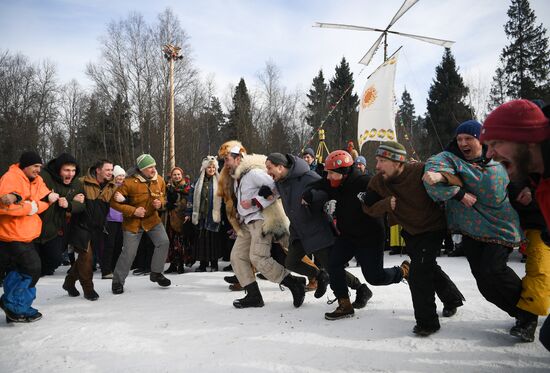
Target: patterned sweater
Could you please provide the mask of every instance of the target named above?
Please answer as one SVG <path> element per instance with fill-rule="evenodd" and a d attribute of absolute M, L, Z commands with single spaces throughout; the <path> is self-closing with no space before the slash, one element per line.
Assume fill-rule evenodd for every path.
<path fill-rule="evenodd" d="M 505 169 L 500 163 L 494 161 L 471 163 L 448 151 L 445 151 L 431 157 L 426 163 L 425 170 L 458 176 L 463 183 L 462 187 L 448 183 L 438 183 L 432 186 L 425 183 L 426 190 L 434 201 L 445 201 L 448 228 L 453 232 L 464 234 L 476 240 L 501 244 L 510 247 L 519 246 L 524 239 L 523 233 L 520 227 L 518 214 L 513 208 L 508 198 L 507 191 L 509 179 Z M 477 202 L 471 207 L 465 206 L 458 198 L 454 199 L 455 195 L 467 192 L 476 196 Z"/>

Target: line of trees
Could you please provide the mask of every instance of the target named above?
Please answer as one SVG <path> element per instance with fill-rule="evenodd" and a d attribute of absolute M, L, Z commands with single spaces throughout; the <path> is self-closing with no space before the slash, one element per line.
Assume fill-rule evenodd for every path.
<path fill-rule="evenodd" d="M 86 73 L 94 85 L 86 90 L 75 80 L 60 85 L 54 64 L 50 61 L 32 62 L 24 55 L 0 50 L 0 172 L 17 160 L 22 150 L 35 149 L 47 160 L 64 151 L 74 154 L 84 167 L 91 165 L 97 158 L 108 158 L 127 168 L 132 166 L 137 155 L 146 152 L 154 156 L 162 173 L 167 173 L 169 65 L 162 57 L 161 48 L 166 42 L 182 47 L 183 59 L 175 62 L 175 112 L 176 162 L 192 175 L 197 171 L 202 158 L 208 154 L 215 154 L 220 144 L 230 139 L 240 139 L 250 152 L 268 153 L 274 151 L 298 153 L 304 146 L 317 147 L 316 130 L 323 124 L 329 150 L 344 148 L 349 140 L 356 140 L 358 96 L 354 91 L 354 78 L 344 57 L 335 68 L 334 75 L 327 81 L 321 69 L 313 79 L 309 92 L 290 91 L 281 84 L 281 71 L 269 60 L 250 87 L 242 78 L 221 101 L 214 93 L 214 81 L 201 77 L 198 67 L 190 57 L 192 52 L 188 37 L 177 18 L 170 9 L 165 9 L 151 25 L 138 13 L 130 13 L 126 18 L 110 22 L 100 40 L 101 55 L 98 61 L 86 65 Z M 548 40 L 542 25 L 536 26 L 536 19 L 527 0 L 512 0 L 505 29 L 509 44 L 503 49 L 490 92 L 479 84 L 465 83 L 451 50 L 445 50 L 429 91 L 426 114 L 417 116 L 410 93 L 405 89 L 401 97 L 396 121 L 398 137 L 413 155 L 421 160 L 442 149 L 454 135 L 454 130 L 461 121 L 472 118 L 480 120 L 496 105 L 512 98 L 535 98 L 550 99 Z M 362 150 L 363 154 L 372 155 L 377 144 L 367 143 Z"/>

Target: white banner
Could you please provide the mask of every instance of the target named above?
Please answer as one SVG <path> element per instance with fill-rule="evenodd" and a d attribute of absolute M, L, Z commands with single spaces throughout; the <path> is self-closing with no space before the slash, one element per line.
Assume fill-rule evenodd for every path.
<path fill-rule="evenodd" d="M 394 85 L 398 53 L 396 53 L 377 69 L 368 79 L 361 97 L 360 102 L 358 121 L 358 137 L 359 151 L 365 142 L 370 141 L 381 141 L 396 140 L 395 124 L 394 97 Z"/>

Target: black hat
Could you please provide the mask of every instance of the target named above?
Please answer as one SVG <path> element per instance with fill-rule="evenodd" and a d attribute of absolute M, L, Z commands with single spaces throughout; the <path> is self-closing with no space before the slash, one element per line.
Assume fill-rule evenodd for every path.
<path fill-rule="evenodd" d="M 25 152 L 20 156 L 19 163 L 19 167 L 22 169 L 35 164 L 43 164 L 43 162 L 41 158 L 36 152 L 28 151 L 29 152 Z"/>
<path fill-rule="evenodd" d="M 267 160 L 269 160 L 272 164 L 277 165 L 281 165 L 287 168 L 289 167 L 289 162 L 286 156 L 281 153 L 276 152 L 268 155 Z"/>

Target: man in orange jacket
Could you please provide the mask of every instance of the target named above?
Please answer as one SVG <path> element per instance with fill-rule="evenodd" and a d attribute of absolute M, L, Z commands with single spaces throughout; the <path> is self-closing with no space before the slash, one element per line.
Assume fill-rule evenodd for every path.
<path fill-rule="evenodd" d="M 41 313 L 30 306 L 36 295 L 36 290 L 35 286 L 40 276 L 41 270 L 40 258 L 34 247 L 33 242 L 41 233 L 42 221 L 38 215 L 59 199 L 59 195 L 49 190 L 39 175 L 42 164 L 40 156 L 34 152 L 26 152 L 21 155 L 19 162 L 10 166 L 9 170 L 0 178 L 0 273 L 4 273 L 8 268 L 13 269 L 6 277 L 3 284 L 4 293 L 0 299 L 0 306 L 5 312 L 7 322 L 33 322 L 38 320 L 42 317 Z"/>

